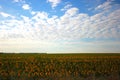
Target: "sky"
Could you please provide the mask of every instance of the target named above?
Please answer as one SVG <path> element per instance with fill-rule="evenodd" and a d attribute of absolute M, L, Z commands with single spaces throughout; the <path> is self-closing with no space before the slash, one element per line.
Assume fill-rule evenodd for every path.
<path fill-rule="evenodd" d="M 0 52 L 13 52 L 17 53 L 22 52 L 31 52 L 31 53 L 35 52 L 40 53 L 44 52 L 49 53 L 120 53 L 120 0 L 0 0 Z"/>

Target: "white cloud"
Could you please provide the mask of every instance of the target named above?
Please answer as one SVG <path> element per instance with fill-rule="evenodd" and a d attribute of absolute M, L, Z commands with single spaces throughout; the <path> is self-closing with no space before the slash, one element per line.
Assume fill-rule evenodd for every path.
<path fill-rule="evenodd" d="M 111 1 L 106 1 L 108 2 L 105 2 L 102 4 L 96 7 L 95 10 L 100 10 L 98 9 L 106 10 L 110 9 L 112 6 L 111 5 Z"/>
<path fill-rule="evenodd" d="M 25 0 L 14 0 L 12 1 L 16 3 L 20 2 L 25 3 Z"/>
<path fill-rule="evenodd" d="M 52 6 L 52 8 L 54 8 L 62 1 L 60 0 L 47 0 L 47 2 L 50 2 Z"/>
<path fill-rule="evenodd" d="M 64 8 L 61 9 L 61 11 L 65 11 L 72 7 L 72 5 L 71 4 L 67 4 Z"/>
<path fill-rule="evenodd" d="M 22 8 L 25 10 L 29 10 L 30 8 L 31 7 L 27 4 L 23 4 Z"/>
<path fill-rule="evenodd" d="M 35 50 L 37 51 L 38 50 L 39 51 L 39 49 L 45 50 L 44 51 L 50 51 L 54 49 L 57 50 L 56 48 L 59 48 L 58 50 L 61 49 L 64 52 L 64 50 L 71 50 L 71 53 L 73 49 L 73 53 L 75 51 L 85 50 L 96 52 L 98 50 L 99 51 L 99 49 L 102 51 L 106 51 L 110 49 L 112 50 L 112 46 L 114 44 L 114 50 L 116 48 L 116 44 L 117 46 L 120 47 L 120 46 L 117 45 L 118 42 L 114 44 L 114 42 L 109 42 L 108 44 L 106 43 L 107 41 L 103 42 L 94 42 L 90 44 L 85 42 L 86 44 L 80 41 L 81 39 L 88 38 L 88 39 L 94 38 L 94 39 L 109 39 L 113 38 L 113 39 L 120 39 L 120 15 L 119 14 L 120 13 L 120 10 L 118 9 L 111 11 L 111 12 L 107 13 L 106 12 L 99 12 L 94 15 L 90 16 L 87 14 L 86 13 L 79 13 L 79 9 L 75 7 L 68 8 L 65 12 L 64 15 L 59 17 L 54 15 L 55 16 L 49 17 L 49 14 L 45 12 L 34 12 L 34 11 L 31 11 L 31 14 L 33 14 L 31 18 L 23 15 L 19 16 L 20 19 L 19 20 L 17 18 L 7 19 L 7 17 L 10 17 L 11 15 L 7 13 L 0 12 L 0 15 L 6 18 L 6 19 L 0 21 L 0 40 L 3 40 L 3 41 L 0 41 L 0 47 L 3 48 L 1 46 L 5 46 L 4 48 L 4 50 L 7 50 L 8 48 L 5 48 L 6 46 L 9 46 L 10 47 L 12 45 L 12 48 L 10 50 L 17 48 L 16 50 L 22 49 L 20 51 L 25 48 L 21 48 L 24 47 L 22 44 L 24 44 L 27 45 L 25 46 L 26 49 L 28 47 L 29 49 L 26 50 L 34 50 L 29 47 L 33 45 L 34 48 L 36 48 Z M 106 49 L 103 48 L 107 45 L 110 44 L 110 47 Z M 5 42 L 6 44 L 2 44 L 4 42 L 4 40 L 11 40 L 11 42 L 8 41 Z M 18 42 L 12 44 L 11 42 L 14 41 L 18 40 Z M 74 40 L 79 43 L 74 43 Z M 64 43 L 64 41 L 68 42 L 68 43 Z M 54 47 L 51 48 L 52 45 L 54 45 Z M 45 48 L 42 48 L 47 46 L 46 50 Z M 19 41 L 22 43 L 18 44 Z M 21 40 L 24 40 L 23 43 L 22 42 Z M 116 49 L 116 51 L 120 51 Z M 29 43 L 26 42 L 30 41 Z M 11 43 L 11 44 L 8 44 L 8 43 Z M 60 46 L 62 44 L 62 46 Z M 76 45 L 78 46 L 76 47 Z M 39 47 L 39 49 L 37 47 Z M 89 49 L 87 47 L 89 47 Z M 70 44 L 67 44 L 70 43 Z M 19 47 L 16 46 L 19 46 Z M 64 47 L 61 47 L 64 46 Z M 92 48 L 95 48 L 95 49 Z"/>
<path fill-rule="evenodd" d="M 14 33 L 16 36 L 16 33 L 25 37 L 20 37 L 23 38 L 31 39 L 54 40 L 70 40 L 86 38 L 100 38 L 107 39 L 112 38 L 119 39 L 120 37 L 120 32 L 118 31 L 120 28 L 120 19 L 120 14 L 119 16 L 120 10 L 114 10 L 114 11 L 110 13 L 106 16 L 106 13 L 99 13 L 92 16 L 90 16 L 84 13 L 78 13 L 78 9 L 74 7 L 67 10 L 64 15 L 60 17 L 56 16 L 54 16 L 50 18 L 48 17 L 48 13 L 44 12 L 35 12 L 35 14 L 30 18 L 26 16 L 20 16 L 21 18 L 21 20 L 14 19 L 1 21 L 0 24 L 2 30 L 0 31 L 4 30 L 4 32 L 0 32 L 1 36 L 0 38 L 7 37 L 11 38 L 8 36 L 6 35 L 10 34 L 14 36 Z M 5 15 L 2 13 L 3 16 L 8 17 L 9 15 L 10 14 Z M 12 30 L 14 32 L 12 33 L 11 33 Z M 12 38 L 14 38 L 15 37 L 10 37 Z M 10 33 L 8 33 L 9 31 L 10 31 Z M 9 29 L 11 30 L 6 30 Z M 15 23 L 17 24 L 14 24 Z"/>
<path fill-rule="evenodd" d="M 31 11 L 32 16 L 33 15 L 37 13 L 35 11 Z"/>
<path fill-rule="evenodd" d="M 108 12 L 113 9 L 116 10 L 114 9 L 119 9 L 120 5 L 119 3 L 115 3 L 115 1 L 113 0 L 107 0 L 107 1 L 99 5 L 95 8 L 95 11 L 101 11 Z"/>
<path fill-rule="evenodd" d="M 15 17 L 11 15 L 3 12 L 0 12 L 0 15 L 4 17 L 9 17 L 13 18 Z"/>
<path fill-rule="evenodd" d="M 65 15 L 73 16 L 77 15 L 79 9 L 77 8 L 72 8 L 68 9 L 65 13 Z"/>
<path fill-rule="evenodd" d="M 22 0 L 13 0 L 13 2 L 20 2 Z"/>
<path fill-rule="evenodd" d="M 37 21 L 43 19 L 47 19 L 48 18 L 48 14 L 45 12 L 36 12 L 36 15 L 31 18 Z"/>

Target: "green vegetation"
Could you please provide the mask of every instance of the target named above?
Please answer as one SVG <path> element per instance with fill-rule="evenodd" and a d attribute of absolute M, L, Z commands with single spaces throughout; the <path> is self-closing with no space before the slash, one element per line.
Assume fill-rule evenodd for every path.
<path fill-rule="evenodd" d="M 0 80 L 89 80 L 120 80 L 120 54 L 6 54 L 2 53 L 4 54 L 0 54 Z"/>

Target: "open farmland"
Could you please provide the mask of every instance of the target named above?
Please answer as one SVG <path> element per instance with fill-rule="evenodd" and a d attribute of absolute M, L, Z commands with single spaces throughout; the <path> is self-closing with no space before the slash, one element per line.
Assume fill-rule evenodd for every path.
<path fill-rule="evenodd" d="M 0 54 L 0 80 L 120 80 L 120 54 Z"/>

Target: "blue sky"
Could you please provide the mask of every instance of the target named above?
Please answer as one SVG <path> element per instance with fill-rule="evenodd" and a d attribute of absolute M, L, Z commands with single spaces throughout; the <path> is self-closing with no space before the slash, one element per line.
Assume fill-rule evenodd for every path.
<path fill-rule="evenodd" d="M 118 0 L 0 0 L 0 51 L 3 52 L 37 52 L 58 53 L 67 53 L 71 52 L 71 53 L 75 52 L 80 53 L 97 53 L 104 52 L 111 53 L 115 52 L 119 53 L 120 51 L 120 14 L 119 16 L 120 10 L 120 1 Z"/>

